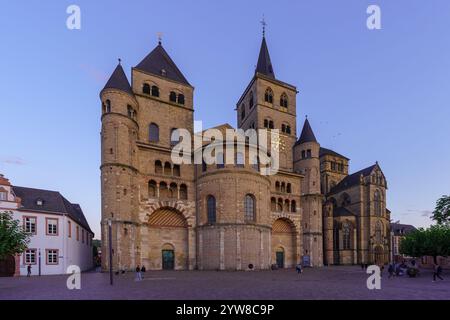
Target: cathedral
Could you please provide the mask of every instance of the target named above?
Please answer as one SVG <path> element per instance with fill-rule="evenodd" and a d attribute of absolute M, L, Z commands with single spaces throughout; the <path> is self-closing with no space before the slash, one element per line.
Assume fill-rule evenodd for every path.
<path fill-rule="evenodd" d="M 279 169 L 275 175 L 262 175 L 254 164 L 249 164 L 248 153 L 231 165 L 220 160 L 213 164 L 177 164 L 172 161 L 171 150 L 179 141 L 172 133 L 179 128 L 184 128 L 194 136 L 194 89 L 160 43 L 139 63 L 131 69 L 131 84 L 119 62 L 100 94 L 102 110 L 101 121 L 101 193 L 103 270 L 109 269 L 109 241 L 112 246 L 112 270 L 132 270 L 137 266 L 144 266 L 149 270 L 171 269 L 178 270 L 257 270 L 275 268 L 290 268 L 300 263 L 306 266 L 341 265 L 368 263 L 387 263 L 389 259 L 390 212 L 386 208 L 386 179 L 378 163 L 349 175 L 349 158 L 321 146 L 307 117 L 298 137 L 296 125 L 296 87 L 276 78 L 264 34 L 255 71 L 236 103 L 237 127 L 241 129 L 279 130 Z M 233 128 L 228 123 L 214 128 L 220 131 Z"/>

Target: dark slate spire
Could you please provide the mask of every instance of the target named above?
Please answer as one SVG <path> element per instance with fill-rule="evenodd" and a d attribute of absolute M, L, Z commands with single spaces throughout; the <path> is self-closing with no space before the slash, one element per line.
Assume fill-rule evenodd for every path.
<path fill-rule="evenodd" d="M 119 63 L 113 72 L 111 76 L 103 89 L 117 89 L 133 95 L 133 93 L 127 78 L 123 69 L 121 65 L 121 61 L 119 58 Z"/>
<path fill-rule="evenodd" d="M 156 75 L 168 78 L 168 79 L 185 84 L 191 86 L 187 80 L 167 53 L 163 47 L 159 38 L 158 46 L 145 57 L 136 67 L 137 69 Z"/>
<path fill-rule="evenodd" d="M 314 134 L 312 129 L 307 118 L 306 117 L 304 124 L 300 137 L 296 143 L 297 144 L 299 144 L 309 142 L 316 142 L 317 144 L 317 141 Z"/>
<path fill-rule="evenodd" d="M 273 79 L 275 79 L 275 76 L 269 54 L 264 34 L 263 36 L 262 42 L 261 46 L 257 65 L 256 70 L 257 73 L 260 73 L 264 75 Z"/>

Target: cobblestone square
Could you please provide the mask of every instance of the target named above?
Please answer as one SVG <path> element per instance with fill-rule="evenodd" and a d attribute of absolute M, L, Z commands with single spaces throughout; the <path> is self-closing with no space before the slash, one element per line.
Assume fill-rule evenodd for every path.
<path fill-rule="evenodd" d="M 237 272 L 195 271 L 159 271 L 145 272 L 143 281 L 135 281 L 135 273 L 127 273 L 123 275 L 114 275 L 114 285 L 110 286 L 108 273 L 91 272 L 81 274 L 81 290 L 68 290 L 66 286 L 67 276 L 56 276 L 0 278 L 0 300 L 17 299 L 144 299 L 181 299 L 185 300 L 216 299 L 274 300 L 293 299 L 308 299 L 312 300 L 329 299 L 383 299 L 387 300 L 398 299 L 412 300 L 417 299 L 435 300 L 440 299 L 450 299 L 450 280 L 444 272 L 444 281 L 432 282 L 432 272 L 424 269 L 418 278 L 399 277 L 388 279 L 386 272 L 382 275 L 381 290 L 369 290 L 366 286 L 367 274 L 357 266 L 342 266 L 307 269 L 300 275 L 293 270 Z"/>

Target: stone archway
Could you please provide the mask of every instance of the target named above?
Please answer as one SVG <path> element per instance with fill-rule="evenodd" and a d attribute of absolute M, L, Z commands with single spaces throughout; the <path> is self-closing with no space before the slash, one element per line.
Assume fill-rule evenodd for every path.
<path fill-rule="evenodd" d="M 385 263 L 384 254 L 384 250 L 382 246 L 379 245 L 374 248 L 374 263 L 377 265 L 383 264 Z"/>
<path fill-rule="evenodd" d="M 186 219 L 181 212 L 174 208 L 168 207 L 161 207 L 153 212 L 148 219 L 148 257 L 150 269 L 168 269 L 183 270 L 188 269 L 189 248 L 188 239 L 188 224 Z"/>
<path fill-rule="evenodd" d="M 296 237 L 295 226 L 293 222 L 287 218 L 280 218 L 275 220 L 272 226 L 272 264 L 281 264 L 281 259 L 283 259 L 282 267 L 286 268 L 290 268 L 296 266 Z"/>

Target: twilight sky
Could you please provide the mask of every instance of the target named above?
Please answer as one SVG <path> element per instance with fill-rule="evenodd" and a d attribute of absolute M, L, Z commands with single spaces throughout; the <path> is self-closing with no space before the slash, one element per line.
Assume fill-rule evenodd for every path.
<path fill-rule="evenodd" d="M 268 24 L 266 36 L 276 78 L 298 86 L 297 106 L 299 133 L 306 113 L 319 143 L 350 158 L 350 171 L 355 172 L 378 161 L 388 180 L 388 204 L 394 220 L 421 226 L 430 225 L 429 215 L 440 195 L 450 194 L 450 36 L 450 0 L 384 0 L 218 1 L 55 1 L 16 1 L 3 2 L 0 18 L 1 57 L 0 62 L 1 118 L 0 170 L 14 185 L 56 190 L 75 203 L 80 203 L 96 236 L 100 239 L 100 106 L 99 93 L 120 57 L 129 79 L 131 69 L 157 45 L 157 32 L 163 32 L 163 45 L 191 84 L 195 86 L 195 118 L 209 127 L 226 122 L 236 126 L 235 103 L 253 75 L 261 40 L 261 20 L 263 13 Z M 66 29 L 66 7 L 76 3 L 81 9 L 81 30 Z M 381 30 L 370 30 L 366 28 L 367 8 L 371 3 L 381 7 Z"/>

